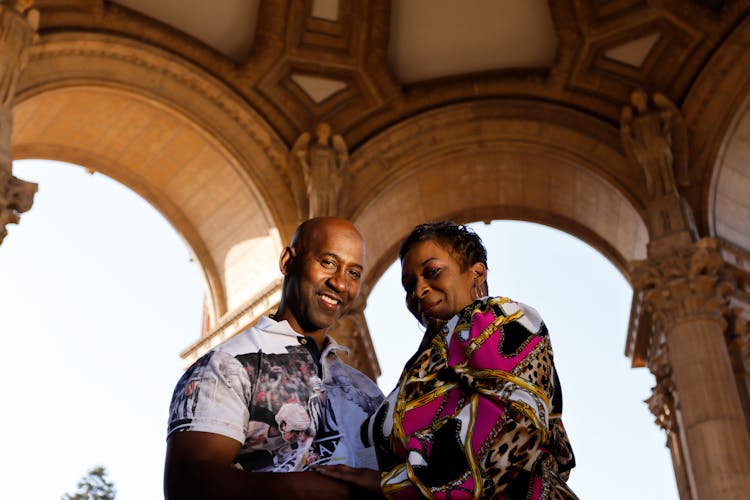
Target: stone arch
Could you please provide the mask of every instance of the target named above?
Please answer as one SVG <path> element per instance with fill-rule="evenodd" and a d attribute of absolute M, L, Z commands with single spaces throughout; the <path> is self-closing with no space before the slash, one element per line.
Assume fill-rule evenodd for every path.
<path fill-rule="evenodd" d="M 750 250 L 750 203 L 747 199 L 747 194 L 750 190 L 750 75 L 747 70 L 750 65 L 750 54 L 747 50 L 747 45 L 750 41 L 750 18 L 746 18 L 732 32 L 713 55 L 690 91 L 683 106 L 683 112 L 691 133 L 691 178 L 704 189 L 695 195 L 700 197 L 700 211 L 696 215 L 702 230 L 710 236 L 720 238 L 746 250 Z"/>
<path fill-rule="evenodd" d="M 297 222 L 290 192 L 279 172 L 283 172 L 286 147 L 246 103 L 218 80 L 176 56 L 128 39 L 92 34 L 64 33 L 50 36 L 32 50 L 30 61 L 20 81 L 15 105 L 12 150 L 14 158 L 44 158 L 75 162 L 114 178 L 140 194 L 162 212 L 187 241 L 206 275 L 210 330 L 252 306 L 274 286 L 282 234 L 290 234 Z"/>
<path fill-rule="evenodd" d="M 629 167 L 619 151 L 619 138 L 614 127 L 576 111 L 549 104 L 499 101 L 459 104 L 424 113 L 381 133 L 356 152 L 352 160 L 352 169 L 356 179 L 349 200 L 352 216 L 368 240 L 368 282 L 374 283 L 395 257 L 398 243 L 414 225 L 429 219 L 451 218 L 463 222 L 492 219 L 516 219 L 536 222 L 561 229 L 586 242 L 604 254 L 628 279 L 627 261 L 645 258 L 648 233 L 643 218 L 643 206 L 639 199 L 638 178 L 629 174 Z"/>

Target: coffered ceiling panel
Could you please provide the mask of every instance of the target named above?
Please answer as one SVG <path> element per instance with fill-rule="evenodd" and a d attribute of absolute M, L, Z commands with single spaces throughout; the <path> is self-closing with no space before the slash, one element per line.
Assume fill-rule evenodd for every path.
<path fill-rule="evenodd" d="M 470 2 L 454 0 L 410 0 L 392 2 L 391 35 L 388 55 L 391 68 L 401 83 L 409 83 L 450 76 L 504 69 L 549 67 L 554 60 L 557 42 L 547 0 L 475 0 Z"/>

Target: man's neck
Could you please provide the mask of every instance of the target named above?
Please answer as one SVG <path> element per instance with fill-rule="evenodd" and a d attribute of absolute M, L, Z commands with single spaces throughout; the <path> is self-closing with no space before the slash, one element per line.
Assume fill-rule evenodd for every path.
<path fill-rule="evenodd" d="M 287 321 L 291 328 L 300 335 L 312 338 L 316 344 L 317 348 L 321 353 L 326 343 L 327 329 L 307 332 L 300 326 L 293 314 L 281 308 L 274 313 L 268 316 L 276 321 Z"/>

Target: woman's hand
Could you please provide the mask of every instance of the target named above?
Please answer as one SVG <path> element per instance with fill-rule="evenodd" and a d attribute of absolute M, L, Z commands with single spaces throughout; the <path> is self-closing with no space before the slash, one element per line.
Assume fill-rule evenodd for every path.
<path fill-rule="evenodd" d="M 381 492 L 380 485 L 380 472 L 376 470 L 350 467 L 345 465 L 332 465 L 330 466 L 313 466 L 312 469 L 324 476 L 345 482 L 357 487 L 368 493 L 368 498 L 384 498 Z"/>

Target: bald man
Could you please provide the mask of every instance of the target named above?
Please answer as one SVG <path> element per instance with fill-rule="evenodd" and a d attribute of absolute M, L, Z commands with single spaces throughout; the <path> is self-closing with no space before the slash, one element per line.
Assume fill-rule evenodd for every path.
<path fill-rule="evenodd" d="M 361 495 L 350 486 L 311 471 L 310 465 L 345 464 L 355 467 L 374 467 L 372 450 L 364 448 L 359 438 L 359 426 L 382 403 L 383 395 L 373 381 L 341 361 L 335 352 L 345 349 L 327 336 L 327 330 L 346 310 L 358 295 L 363 272 L 364 244 L 360 234 L 350 221 L 332 217 L 310 219 L 299 226 L 290 245 L 280 255 L 280 269 L 284 277 L 281 300 L 276 313 L 260 319 L 256 325 L 218 346 L 191 366 L 177 383 L 170 408 L 164 487 L 167 499 L 324 498 L 345 498 Z M 294 425 L 283 420 L 291 417 L 294 409 Z"/>

